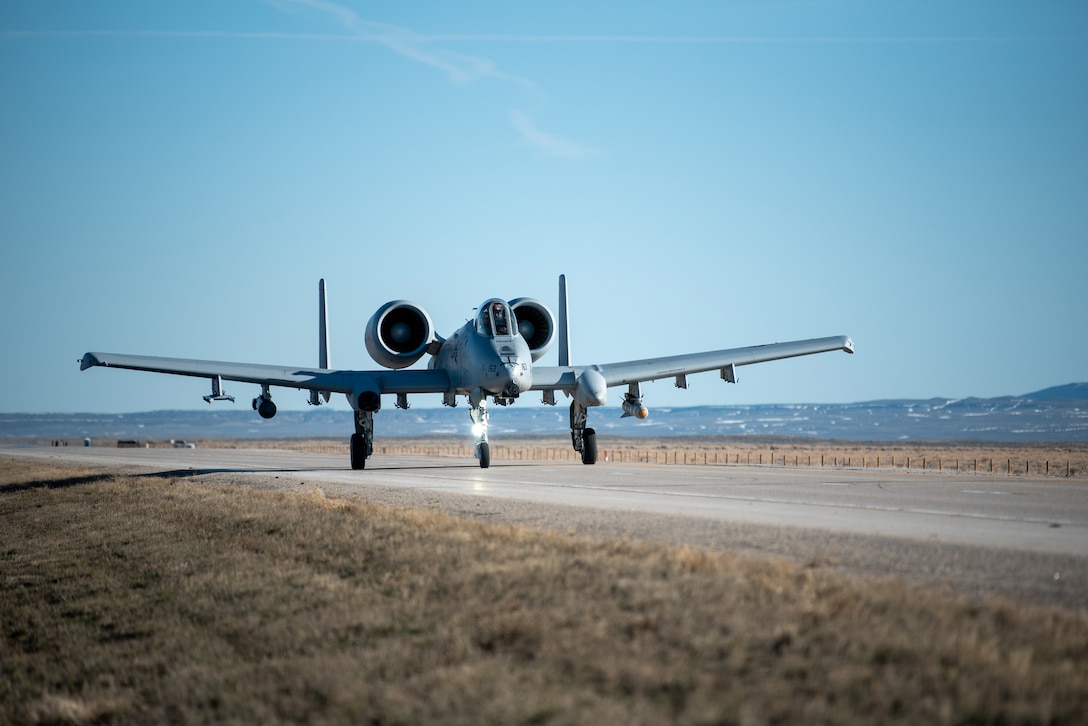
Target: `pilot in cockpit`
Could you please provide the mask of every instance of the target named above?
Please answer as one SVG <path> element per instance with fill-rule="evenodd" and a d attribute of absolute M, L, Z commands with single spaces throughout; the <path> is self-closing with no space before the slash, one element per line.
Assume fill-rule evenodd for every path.
<path fill-rule="evenodd" d="M 494 328 L 494 334 L 498 336 L 505 336 L 509 334 L 508 322 L 505 313 L 504 306 L 499 302 L 492 303 L 492 320 Z"/>

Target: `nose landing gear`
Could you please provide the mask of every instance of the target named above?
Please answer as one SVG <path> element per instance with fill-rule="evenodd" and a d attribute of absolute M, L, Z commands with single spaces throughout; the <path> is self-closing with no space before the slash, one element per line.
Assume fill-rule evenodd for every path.
<path fill-rule="evenodd" d="M 490 449 L 488 439 L 488 414 L 486 402 L 482 395 L 472 395 L 470 399 L 470 409 L 469 414 L 473 424 L 472 428 L 475 440 L 475 454 L 480 464 L 480 468 L 490 468 Z"/>

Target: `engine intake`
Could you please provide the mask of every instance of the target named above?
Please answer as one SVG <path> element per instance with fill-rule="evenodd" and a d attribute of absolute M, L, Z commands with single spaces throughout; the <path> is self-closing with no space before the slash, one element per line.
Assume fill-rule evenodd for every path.
<path fill-rule="evenodd" d="M 531 298 L 518 298 L 508 302 L 518 322 L 519 333 L 526 341 L 530 349 L 533 362 L 539 360 L 550 348 L 554 340 L 556 328 L 555 320 L 551 312 L 543 303 Z"/>
<path fill-rule="evenodd" d="M 385 303 L 368 321 L 365 334 L 365 344 L 370 355 L 380 365 L 395 369 L 407 367 L 419 360 L 434 340 L 433 323 L 425 310 L 416 304 L 404 299 Z"/>

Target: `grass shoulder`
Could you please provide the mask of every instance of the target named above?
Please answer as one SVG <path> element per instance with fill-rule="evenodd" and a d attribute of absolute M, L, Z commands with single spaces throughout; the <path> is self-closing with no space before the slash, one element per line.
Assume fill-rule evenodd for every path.
<path fill-rule="evenodd" d="M 0 457 L 1 560 L 0 721 L 69 723 L 175 721 L 474 723 L 866 721 L 1082 723 L 1088 715 L 1088 613 L 963 600 L 892 581 L 864 582 L 788 562 L 643 543 L 587 541 L 523 528 L 463 521 L 430 511 L 402 510 L 325 497 L 322 492 L 287 493 L 33 464 Z"/>

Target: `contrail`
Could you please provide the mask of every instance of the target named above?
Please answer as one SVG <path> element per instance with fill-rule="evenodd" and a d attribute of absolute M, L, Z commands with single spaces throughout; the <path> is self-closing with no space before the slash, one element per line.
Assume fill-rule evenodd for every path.
<path fill-rule="evenodd" d="M 817 37 L 791 36 L 664 36 L 642 35 L 538 35 L 494 34 L 422 34 L 391 26 L 359 20 L 360 27 L 364 22 L 374 27 L 369 31 L 361 28 L 351 33 L 299 33 L 268 31 L 242 31 L 98 30 L 32 31 L 12 30 L 0 31 L 0 38 L 97 37 L 162 38 L 203 38 L 353 42 L 381 43 L 392 47 L 406 39 L 421 43 L 448 42 L 490 42 L 516 44 L 662 44 L 688 45 L 773 44 L 1007 44 L 1041 42 L 1047 39 L 1030 36 L 883 36 L 861 37 L 839 36 Z M 399 41 L 396 33 L 387 31 L 398 31 L 404 35 Z M 395 50 L 403 50 L 404 46 L 395 46 Z M 305 2 L 305 0 L 288 0 L 292 2 Z"/>
<path fill-rule="evenodd" d="M 410 60 L 436 68 L 446 74 L 454 83 L 467 84 L 477 79 L 492 79 L 512 84 L 528 91 L 539 106 L 543 102 L 544 92 L 530 80 L 501 71 L 490 58 L 462 54 L 435 47 L 436 38 L 395 25 L 365 20 L 351 9 L 328 0 L 287 0 L 292 3 L 305 6 L 332 15 L 342 27 L 359 37 L 369 39 Z M 580 158 L 592 152 L 585 146 L 538 129 L 525 111 L 511 111 L 509 118 L 512 126 L 526 142 L 545 155 L 569 158 Z"/>
<path fill-rule="evenodd" d="M 455 84 L 466 85 L 480 79 L 496 80 L 514 85 L 529 93 L 536 107 L 543 105 L 546 96 L 540 87 L 531 80 L 501 71 L 491 59 L 435 47 L 439 43 L 483 42 L 517 44 L 740 45 L 791 45 L 970 44 L 1024 43 L 1039 40 L 1029 37 L 937 36 L 803 37 L 779 36 L 591 35 L 565 34 L 540 35 L 498 34 L 422 34 L 400 26 L 366 20 L 349 8 L 327 0 L 283 0 L 287 4 L 304 6 L 331 16 L 348 32 L 344 34 L 247 31 L 172 31 L 140 30 L 0 31 L 0 39 L 65 37 L 186 38 L 331 42 L 357 42 L 377 44 L 407 59 L 439 70 Z M 539 128 L 527 110 L 510 110 L 508 119 L 512 127 L 526 143 L 546 156 L 576 159 L 600 153 L 599 149 L 567 139 Z"/>
<path fill-rule="evenodd" d="M 478 42 L 558 44 L 672 44 L 681 45 L 774 44 L 872 44 L 981 43 L 1013 43 L 1034 42 L 1042 39 L 1031 37 L 936 36 L 883 36 L 861 37 L 837 36 L 826 37 L 784 36 L 660 36 L 638 35 L 512 35 L 490 34 L 436 34 L 427 36 L 431 41 L 452 42 Z"/>

